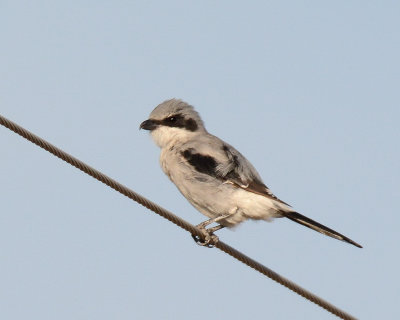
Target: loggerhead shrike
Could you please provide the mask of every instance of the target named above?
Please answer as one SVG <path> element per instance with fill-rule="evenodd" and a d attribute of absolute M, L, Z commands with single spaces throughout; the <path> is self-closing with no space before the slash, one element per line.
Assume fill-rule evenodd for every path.
<path fill-rule="evenodd" d="M 164 172 L 177 187 L 188 201 L 203 214 L 212 219 L 199 224 L 198 227 L 206 231 L 211 236 L 213 232 L 224 227 L 232 227 L 248 219 L 271 221 L 275 218 L 284 217 L 331 237 L 344 241 L 361 248 L 359 244 L 345 236 L 293 210 L 290 205 L 277 198 L 263 182 L 259 174 L 250 162 L 233 147 L 215 136 L 208 133 L 201 118 L 191 105 L 177 99 L 171 99 L 160 104 L 151 113 L 149 119 L 141 123 L 140 129 L 149 130 L 154 141 L 161 148 L 160 163 Z M 217 221 L 219 225 L 213 228 L 205 229 L 205 226 Z M 196 242 L 202 242 L 197 237 Z M 202 245 L 207 245 L 207 241 Z"/>

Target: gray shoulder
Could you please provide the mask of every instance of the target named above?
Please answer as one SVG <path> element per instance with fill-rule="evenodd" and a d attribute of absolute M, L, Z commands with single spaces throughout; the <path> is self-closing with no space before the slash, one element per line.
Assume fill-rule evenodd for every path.
<path fill-rule="evenodd" d="M 218 177 L 225 180 L 231 180 L 244 185 L 249 183 L 255 180 L 262 183 L 261 177 L 251 163 L 237 150 L 232 146 L 217 137 L 210 134 L 202 135 L 182 145 L 181 148 L 180 153 L 197 171 Z"/>
<path fill-rule="evenodd" d="M 262 179 L 252 164 L 239 151 L 227 143 L 222 144 L 222 149 L 227 159 L 228 159 L 227 166 L 221 168 L 222 173 L 229 179 L 241 181 L 243 184 L 247 184 L 253 181 L 258 181 L 256 182 L 262 183 Z"/>

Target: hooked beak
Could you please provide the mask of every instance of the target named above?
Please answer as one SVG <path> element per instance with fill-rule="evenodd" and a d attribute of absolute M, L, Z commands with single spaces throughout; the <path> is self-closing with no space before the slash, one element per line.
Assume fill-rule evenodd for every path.
<path fill-rule="evenodd" d="M 143 121 L 140 125 L 139 129 L 142 129 L 151 131 L 155 129 L 158 125 L 156 122 L 150 119 Z"/>

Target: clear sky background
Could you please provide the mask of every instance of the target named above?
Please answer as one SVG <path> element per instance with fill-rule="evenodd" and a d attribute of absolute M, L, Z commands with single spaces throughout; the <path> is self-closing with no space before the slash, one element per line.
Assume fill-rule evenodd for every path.
<path fill-rule="evenodd" d="M 194 105 L 202 116 L 208 129 L 240 150 L 255 166 L 273 192 L 300 212 L 343 233 L 365 246 L 360 249 L 324 236 L 294 223 L 281 219 L 269 224 L 248 222 L 233 231 L 221 230 L 218 234 L 222 240 L 348 312 L 362 319 L 398 319 L 400 286 L 399 229 L 400 132 L 399 1 L 393 1 L 126 1 L 14 1 L 0 0 L 0 113 L 194 224 L 206 218 L 190 206 L 159 168 L 158 159 L 159 151 L 146 132 L 137 129 L 157 104 L 171 97 L 180 98 Z M 334 319 L 332 315 L 219 251 L 198 247 L 187 233 L 6 129 L 0 127 L 0 318 L 5 319 L 86 319 Z"/>

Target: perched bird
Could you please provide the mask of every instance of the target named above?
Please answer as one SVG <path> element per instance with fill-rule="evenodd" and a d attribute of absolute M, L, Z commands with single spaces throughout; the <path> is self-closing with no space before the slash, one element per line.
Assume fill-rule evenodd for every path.
<path fill-rule="evenodd" d="M 188 201 L 203 214 L 212 219 L 202 222 L 198 227 L 207 230 L 209 234 L 224 227 L 232 227 L 248 219 L 271 221 L 275 218 L 284 217 L 331 237 L 344 241 L 361 248 L 359 244 L 339 233 L 293 210 L 291 206 L 276 197 L 264 183 L 256 170 L 248 160 L 232 146 L 213 135 L 208 133 L 201 118 L 192 106 L 181 100 L 175 99 L 170 99 L 157 106 L 151 113 L 149 119 L 141 123 L 140 129 L 149 130 L 154 141 L 161 148 L 160 163 L 164 172 L 177 187 Z M 219 225 L 213 228 L 205 229 L 205 226 L 217 221 Z"/>

